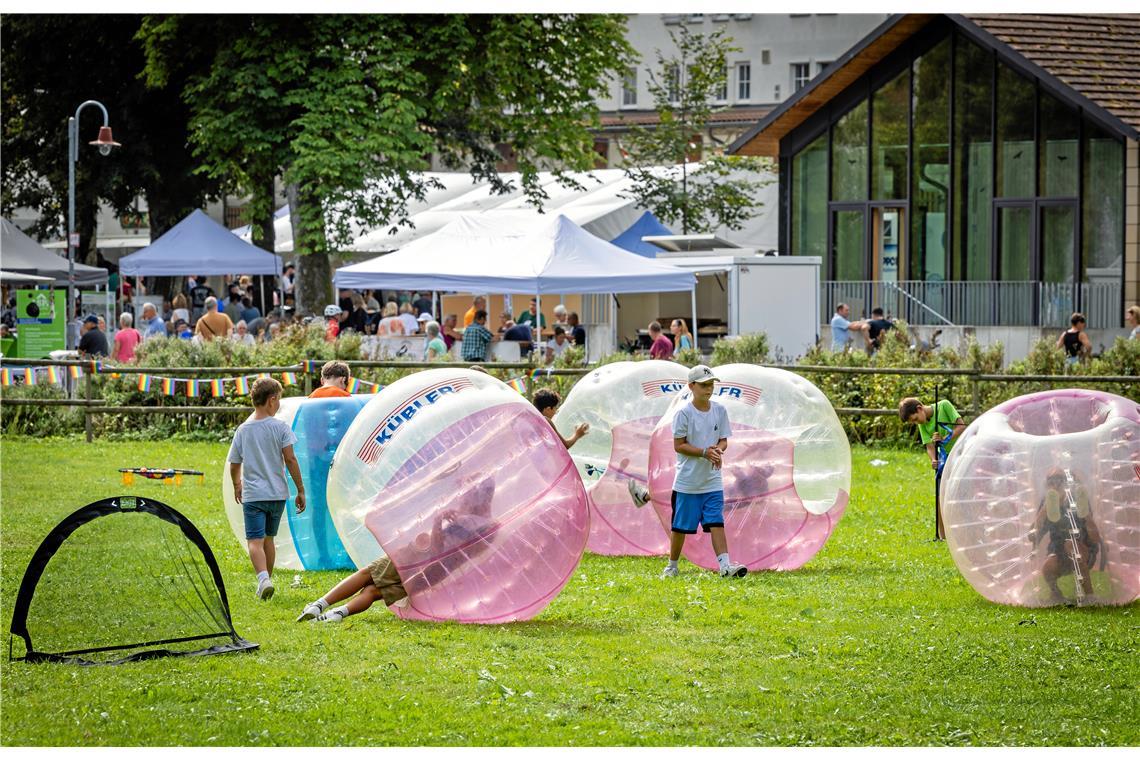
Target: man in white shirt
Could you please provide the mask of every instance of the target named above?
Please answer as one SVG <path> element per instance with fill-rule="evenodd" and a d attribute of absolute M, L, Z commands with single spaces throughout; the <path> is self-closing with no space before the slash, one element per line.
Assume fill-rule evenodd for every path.
<path fill-rule="evenodd" d="M 560 356 L 571 346 L 571 342 L 566 334 L 565 329 L 559 325 L 554 326 L 554 336 L 546 345 L 546 364 L 552 363 L 554 359 Z"/>
<path fill-rule="evenodd" d="M 836 306 L 836 312 L 831 321 L 832 339 L 831 350 L 836 352 L 845 351 L 851 338 L 851 330 L 863 334 L 866 341 L 865 333 L 870 326 L 862 321 L 848 321 L 849 311 L 848 304 L 841 303 Z"/>

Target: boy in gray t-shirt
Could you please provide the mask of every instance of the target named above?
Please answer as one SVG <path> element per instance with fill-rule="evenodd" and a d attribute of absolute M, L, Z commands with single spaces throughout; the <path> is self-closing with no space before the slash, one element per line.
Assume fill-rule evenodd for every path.
<path fill-rule="evenodd" d="M 227 459 L 236 501 L 242 504 L 248 552 L 257 576 L 257 596 L 264 601 L 270 599 L 275 591 L 271 578 L 275 557 L 275 538 L 289 493 L 285 473 L 286 466 L 297 488 L 296 505 L 298 514 L 305 510 L 305 489 L 293 446 L 298 440 L 289 425 L 273 416 L 280 410 L 282 386 L 273 378 L 261 378 L 254 382 L 250 395 L 256 411 L 236 429 Z"/>
<path fill-rule="evenodd" d="M 709 533 L 722 577 L 744 577 L 748 569 L 743 565 L 730 562 L 724 527 L 723 508 L 724 500 L 721 468 L 731 429 L 727 411 L 723 406 L 711 400 L 717 378 L 709 367 L 697 364 L 688 374 L 688 385 L 692 399 L 677 411 L 672 422 L 674 449 L 677 455 L 677 464 L 672 493 L 672 518 L 669 562 L 661 577 L 673 577 L 679 575 L 678 562 L 687 535 L 697 533 L 698 524 Z"/>

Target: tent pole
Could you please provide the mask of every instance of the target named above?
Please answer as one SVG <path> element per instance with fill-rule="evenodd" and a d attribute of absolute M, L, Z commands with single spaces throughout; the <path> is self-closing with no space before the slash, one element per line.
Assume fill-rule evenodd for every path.
<path fill-rule="evenodd" d="M 697 286 L 695 281 L 691 294 L 692 320 L 692 327 L 691 331 L 693 344 L 693 348 L 699 350 L 698 336 L 697 311 Z"/>
<path fill-rule="evenodd" d="M 542 340 L 542 331 L 541 327 L 542 321 L 541 316 L 542 312 L 541 303 L 541 294 L 536 292 L 536 312 L 533 316 L 535 321 L 534 326 L 535 333 L 537 337 L 532 346 L 532 350 L 535 354 L 539 354 L 540 350 L 543 361 L 545 358 L 545 352 Z"/>
<path fill-rule="evenodd" d="M 438 292 L 434 290 L 432 292 L 432 307 L 433 319 L 439 319 L 441 323 L 443 321 L 442 316 L 439 312 L 438 301 Z"/>

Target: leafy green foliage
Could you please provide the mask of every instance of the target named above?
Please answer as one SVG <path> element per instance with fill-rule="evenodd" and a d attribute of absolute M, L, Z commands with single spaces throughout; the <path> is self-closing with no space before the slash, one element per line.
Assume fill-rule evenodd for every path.
<path fill-rule="evenodd" d="M 17 405 L 0 403 L 0 429 L 6 435 L 23 434 L 41 437 L 59 436 L 83 428 L 83 417 L 77 408 L 58 406 Z M 64 391 L 58 386 L 41 384 L 29 386 L 12 386 L 4 389 L 3 396 L 5 401 L 13 399 L 61 399 L 65 397 Z"/>
<path fill-rule="evenodd" d="M 353 223 L 374 227 L 408 224 L 410 202 L 423 199 L 434 182 L 424 175 L 434 151 L 449 168 L 466 168 L 478 179 L 489 180 L 497 193 L 516 189 L 500 176 L 501 146 L 509 148 L 519 169 L 521 190 L 532 204 L 541 204 L 540 167 L 569 182 L 566 172 L 594 168 L 592 127 L 598 124 L 595 97 L 633 53 L 624 38 L 623 16 L 563 14 L 336 15 L 261 15 L 223 17 L 173 16 L 148 18 L 140 34 L 147 50 L 147 74 L 156 84 L 177 67 L 182 46 L 207 46 L 206 64 L 188 73 L 184 94 L 193 114 L 195 151 L 208 175 L 233 177 L 241 186 L 258 191 L 279 171 L 289 187 L 299 271 L 299 309 L 312 313 L 328 302 L 328 253 L 344 248 L 358 231 Z M 254 205 L 258 216 L 270 214 L 272 198 L 262 196 Z"/>
<path fill-rule="evenodd" d="M 769 347 L 766 333 L 762 332 L 730 338 L 719 339 L 714 343 L 712 356 L 710 361 L 713 366 L 735 363 L 747 363 L 760 364 L 768 361 Z"/>
<path fill-rule="evenodd" d="M 659 121 L 654 127 L 631 126 L 626 148 L 626 174 L 634 183 L 629 195 L 667 224 L 679 224 L 682 233 L 708 233 L 718 228 L 741 229 L 759 204 L 755 194 L 771 180 L 760 180 L 748 174 L 773 169 L 768 159 L 745 156 L 724 156 L 722 151 L 710 149 L 700 165 L 690 169 L 694 154 L 700 155 L 701 137 L 712 115 L 726 108 L 713 106 L 717 91 L 726 86 L 728 56 L 741 48 L 733 46 L 723 27 L 710 35 L 695 33 L 682 24 L 677 32 L 670 31 L 670 40 L 677 53 L 669 56 L 657 49 L 655 69 L 648 69 L 648 86 Z"/>
<path fill-rule="evenodd" d="M 85 143 L 93 139 L 102 121 L 98 107 L 84 108 L 79 126 L 80 157 L 76 167 L 76 224 L 84 250 L 93 250 L 98 202 L 105 199 L 120 213 L 132 210 L 139 195 L 146 196 L 151 234 L 156 237 L 221 189 L 213 178 L 193 173 L 194 161 L 188 144 L 189 111 L 180 99 L 181 80 L 173 76 L 162 87 L 148 88 L 137 78 L 144 65 L 143 49 L 134 38 L 139 24 L 137 15 L 6 14 L 3 20 L 4 41 L 0 63 L 4 71 L 2 149 L 4 154 L 2 206 L 5 216 L 18 207 L 35 208 L 41 215 L 33 229 L 34 234 L 62 236 L 66 226 L 68 188 L 67 119 L 88 99 L 99 100 L 107 107 L 114 136 L 124 147 L 103 158 Z"/>
<path fill-rule="evenodd" d="M 226 445 L 215 443 L 85 443 L 5 437 L 0 446 L 3 464 L 0 563 L 3 608 L 11 610 L 22 573 L 39 542 L 60 519 L 85 503 L 121 493 L 118 466 L 190 467 L 206 472 L 206 484 L 174 487 L 139 479 L 128 491 L 161 500 L 187 515 L 204 534 L 220 565 L 237 631 L 262 646 L 253 654 L 149 661 L 117 667 L 32 666 L 0 659 L 1 741 L 6 745 L 98 746 L 527 745 L 1136 745 L 1140 739 L 1134 708 L 1140 661 L 1134 656 L 1137 607 L 1029 610 L 989 604 L 961 579 L 944 545 L 929 543 L 933 488 L 928 464 L 921 452 L 854 449 L 852 502 L 828 543 L 802 570 L 758 574 L 730 583 L 682 561 L 680 578 L 660 581 L 661 559 L 586 556 L 560 595 L 533 621 L 495 627 L 402 622 L 378 606 L 339 625 L 295 624 L 299 609 L 341 579 L 335 572 L 276 573 L 277 593 L 267 604 L 254 599 L 250 562 L 226 521 L 219 499 Z M 98 589 L 76 591 L 76 603 L 86 603 Z M 121 583 L 150 583 L 150 578 L 121 578 Z M 113 544 L 108 555 L 130 549 Z"/>

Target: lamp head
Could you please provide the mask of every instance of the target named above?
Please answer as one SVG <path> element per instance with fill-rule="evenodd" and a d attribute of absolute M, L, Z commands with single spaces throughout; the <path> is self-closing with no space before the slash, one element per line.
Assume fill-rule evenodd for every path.
<path fill-rule="evenodd" d="M 112 129 L 108 126 L 104 126 L 100 128 L 98 138 L 88 144 L 98 146 L 99 154 L 105 156 L 109 155 L 114 147 L 120 147 L 120 143 L 114 141 L 112 135 Z"/>

